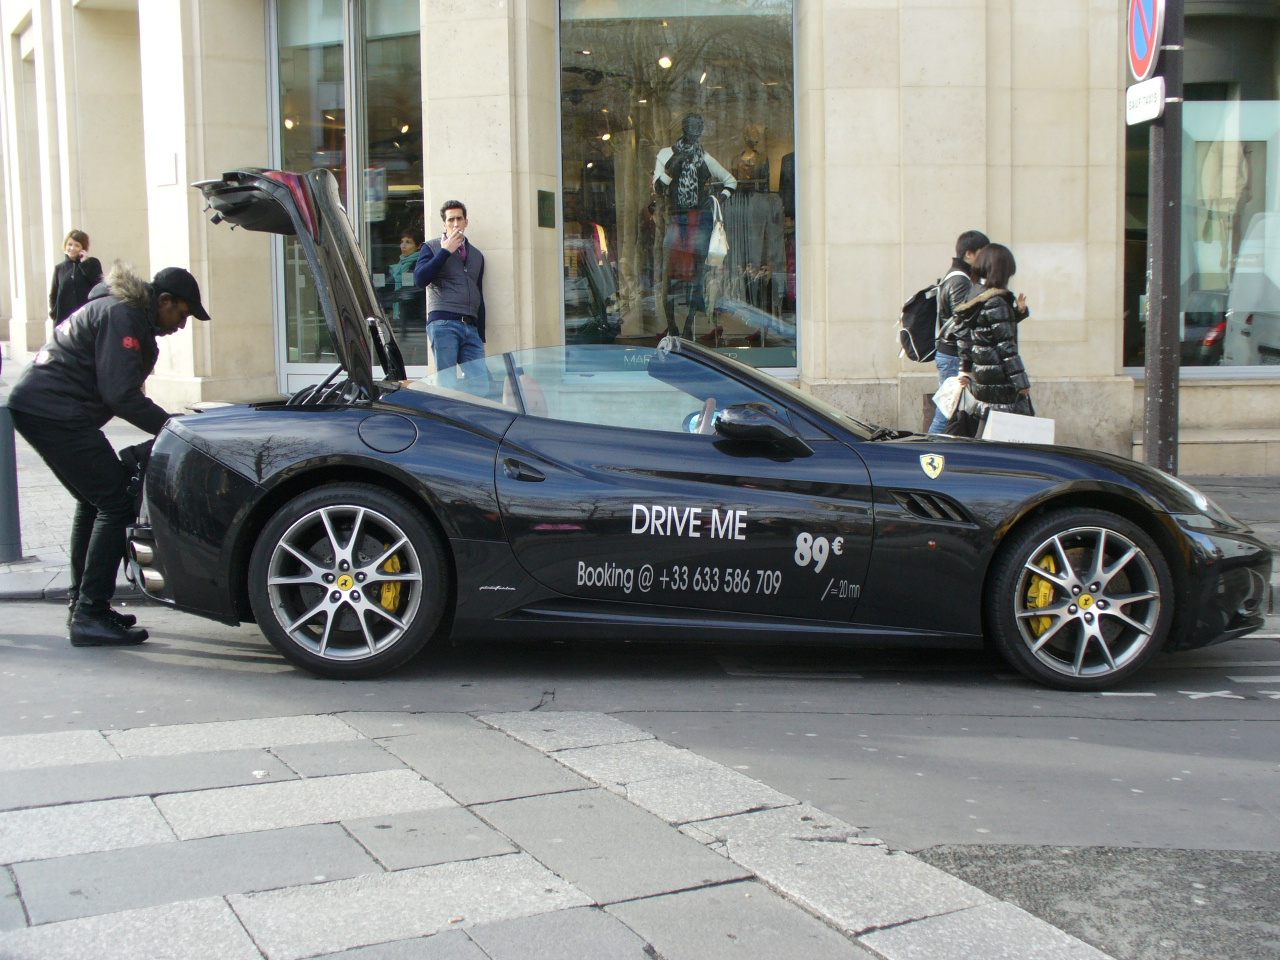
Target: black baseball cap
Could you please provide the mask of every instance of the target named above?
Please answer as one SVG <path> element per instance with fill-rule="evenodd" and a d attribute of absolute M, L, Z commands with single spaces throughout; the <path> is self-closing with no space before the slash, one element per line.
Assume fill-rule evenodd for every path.
<path fill-rule="evenodd" d="M 165 267 L 155 274 L 153 285 L 157 291 L 167 293 L 187 303 L 193 316 L 202 321 L 207 321 L 211 318 L 202 305 L 199 287 L 193 275 L 185 269 L 178 267 Z"/>

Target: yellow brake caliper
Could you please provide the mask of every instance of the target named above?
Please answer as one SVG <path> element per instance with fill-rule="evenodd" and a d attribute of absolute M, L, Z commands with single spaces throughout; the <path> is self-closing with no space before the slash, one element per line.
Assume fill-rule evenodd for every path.
<path fill-rule="evenodd" d="M 1053 584 L 1048 580 L 1039 576 L 1033 576 L 1027 596 L 1027 604 L 1030 609 L 1035 609 L 1049 606 L 1052 601 L 1054 593 Z M 1040 637 L 1052 626 L 1052 617 L 1043 616 L 1030 619 L 1030 627 L 1035 636 Z M 1056 573 L 1056 563 L 1053 555 L 1047 555 L 1036 565 L 1050 573 Z"/>
<path fill-rule="evenodd" d="M 386 610 L 393 612 L 397 609 L 400 601 L 402 586 L 401 581 L 387 581 L 382 584 L 381 591 L 380 603 Z M 398 554 L 393 556 L 384 564 L 383 572 L 392 574 L 400 572 L 402 568 Z"/>

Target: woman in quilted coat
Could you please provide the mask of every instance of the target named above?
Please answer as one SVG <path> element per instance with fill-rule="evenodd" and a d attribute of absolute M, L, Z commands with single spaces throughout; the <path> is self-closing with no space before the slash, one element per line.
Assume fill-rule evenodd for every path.
<path fill-rule="evenodd" d="M 992 243 L 982 250 L 975 264 L 975 271 L 982 284 L 974 287 L 975 295 L 957 308 L 957 344 L 960 361 L 959 381 L 967 387 L 981 414 L 980 420 L 992 409 L 1033 416 L 1030 395 L 1030 383 L 1018 350 L 1017 324 L 1029 315 L 1024 295 L 1015 296 L 1007 287 L 1016 270 L 1016 263 L 1012 253 L 1006 246 Z"/>

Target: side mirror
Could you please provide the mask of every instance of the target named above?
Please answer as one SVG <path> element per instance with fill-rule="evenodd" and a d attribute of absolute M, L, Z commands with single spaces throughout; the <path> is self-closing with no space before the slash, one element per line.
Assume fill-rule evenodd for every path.
<path fill-rule="evenodd" d="M 805 457 L 813 454 L 813 448 L 778 417 L 775 410 L 767 404 L 758 401 L 728 406 L 722 410 L 715 421 L 715 432 L 726 439 L 771 444 L 794 456 Z"/>

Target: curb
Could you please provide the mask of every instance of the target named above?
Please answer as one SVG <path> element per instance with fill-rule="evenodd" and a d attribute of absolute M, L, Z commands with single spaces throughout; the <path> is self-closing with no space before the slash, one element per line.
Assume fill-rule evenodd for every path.
<path fill-rule="evenodd" d="M 15 564 L 18 568 L 0 574 L 0 602 L 31 601 L 65 602 L 68 597 L 69 570 L 65 567 L 38 569 L 27 571 L 21 570 L 20 565 Z M 148 600 L 140 588 L 126 580 L 118 579 L 114 599 L 120 601 L 137 602 Z"/>

